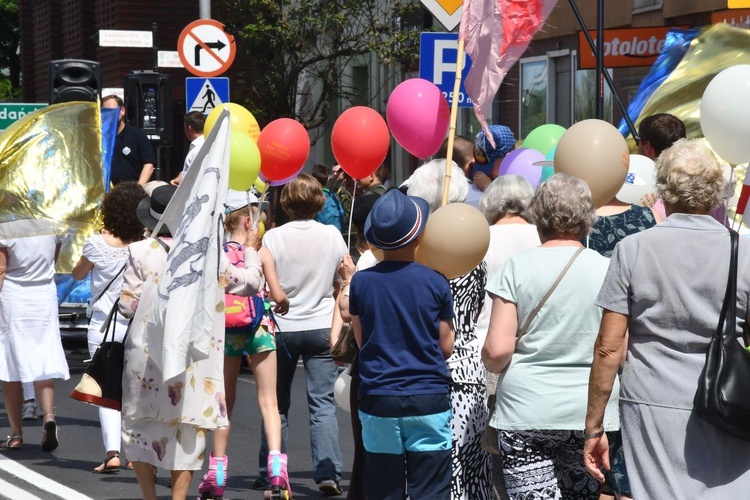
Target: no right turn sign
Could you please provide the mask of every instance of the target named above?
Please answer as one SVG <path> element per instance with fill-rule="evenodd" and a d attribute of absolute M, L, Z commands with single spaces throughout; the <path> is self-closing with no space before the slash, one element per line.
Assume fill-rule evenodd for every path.
<path fill-rule="evenodd" d="M 178 51 L 180 59 L 187 70 L 197 76 L 208 77 L 217 76 L 225 72 L 231 65 L 235 57 L 236 49 L 234 37 L 224 32 L 224 25 L 217 21 L 209 19 L 202 19 L 190 23 L 181 33 L 178 42 Z"/>

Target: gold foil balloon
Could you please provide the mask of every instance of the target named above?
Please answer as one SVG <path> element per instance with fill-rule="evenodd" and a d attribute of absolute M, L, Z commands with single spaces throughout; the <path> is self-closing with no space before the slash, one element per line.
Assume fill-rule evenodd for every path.
<path fill-rule="evenodd" d="M 430 215 L 416 253 L 416 261 L 436 270 L 449 279 L 455 278 L 467 274 L 483 260 L 489 246 L 490 234 L 488 223 L 482 213 L 473 206 L 463 203 L 453 203 L 441 207 Z"/>
<path fill-rule="evenodd" d="M 607 122 L 595 119 L 587 119 L 579 122 L 570 127 L 559 140 L 554 157 L 554 168 L 556 173 L 562 173 L 580 178 L 586 182 L 590 188 L 595 206 L 600 207 L 611 201 L 622 187 L 628 172 L 630 160 L 628 146 L 624 138 L 614 126 Z"/>

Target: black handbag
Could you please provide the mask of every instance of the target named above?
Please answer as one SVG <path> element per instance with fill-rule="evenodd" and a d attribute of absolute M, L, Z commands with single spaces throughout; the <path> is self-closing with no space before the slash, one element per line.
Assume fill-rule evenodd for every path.
<path fill-rule="evenodd" d="M 353 326 L 349 325 L 343 329 L 331 351 L 332 358 L 336 361 L 343 363 L 352 363 L 359 351 L 354 335 Z"/>
<path fill-rule="evenodd" d="M 115 330 L 119 299 L 115 302 L 100 331 L 106 332 L 103 340 L 96 350 L 79 383 L 71 394 L 72 398 L 89 404 L 117 410 L 121 410 L 122 402 L 122 380 L 124 361 L 124 342 L 115 341 Z M 107 339 L 111 331 L 111 339 Z"/>
<path fill-rule="evenodd" d="M 738 255 L 738 234 L 730 229 L 731 253 L 728 283 L 717 329 L 710 342 L 706 356 L 706 361 L 694 400 L 694 412 L 715 427 L 741 440 L 750 441 L 750 353 L 736 339 L 736 306 Z"/>

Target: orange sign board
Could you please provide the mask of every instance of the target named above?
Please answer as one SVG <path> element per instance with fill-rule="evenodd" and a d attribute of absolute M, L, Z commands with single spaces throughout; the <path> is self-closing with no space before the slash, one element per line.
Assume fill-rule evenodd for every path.
<path fill-rule="evenodd" d="M 651 66 L 663 49 L 668 31 L 675 27 L 648 27 L 644 28 L 613 29 L 604 31 L 604 65 L 609 68 L 618 67 Z M 596 67 L 596 59 L 582 31 L 578 31 L 578 55 L 579 69 L 592 69 Z M 589 34 L 596 42 L 596 30 L 590 30 Z"/>
<path fill-rule="evenodd" d="M 727 0 L 727 7 L 730 9 L 735 9 L 750 8 L 750 0 Z"/>

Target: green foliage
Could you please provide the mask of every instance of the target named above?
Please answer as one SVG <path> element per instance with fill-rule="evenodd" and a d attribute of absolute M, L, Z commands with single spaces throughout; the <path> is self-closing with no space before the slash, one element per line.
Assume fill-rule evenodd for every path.
<path fill-rule="evenodd" d="M 316 128 L 326 122 L 331 105 L 338 97 L 350 101 L 358 92 L 342 84 L 342 75 L 347 64 L 372 53 L 382 62 L 394 65 L 400 69 L 411 69 L 418 59 L 419 35 L 421 28 L 421 4 L 416 0 L 301 0 L 282 2 L 278 0 L 227 0 L 223 3 L 228 15 L 223 19 L 229 32 L 236 36 L 238 52 L 249 54 L 254 62 L 251 67 L 243 68 L 234 94 L 263 124 L 279 117 L 294 117 L 308 129 Z M 315 92 L 311 88 L 309 82 L 314 82 Z"/>
<path fill-rule="evenodd" d="M 18 0 L 0 0 L 0 71 L 0 99 L 6 99 L 12 97 L 16 97 L 20 95 L 20 57 L 18 53 L 19 45 L 19 31 Z"/>

